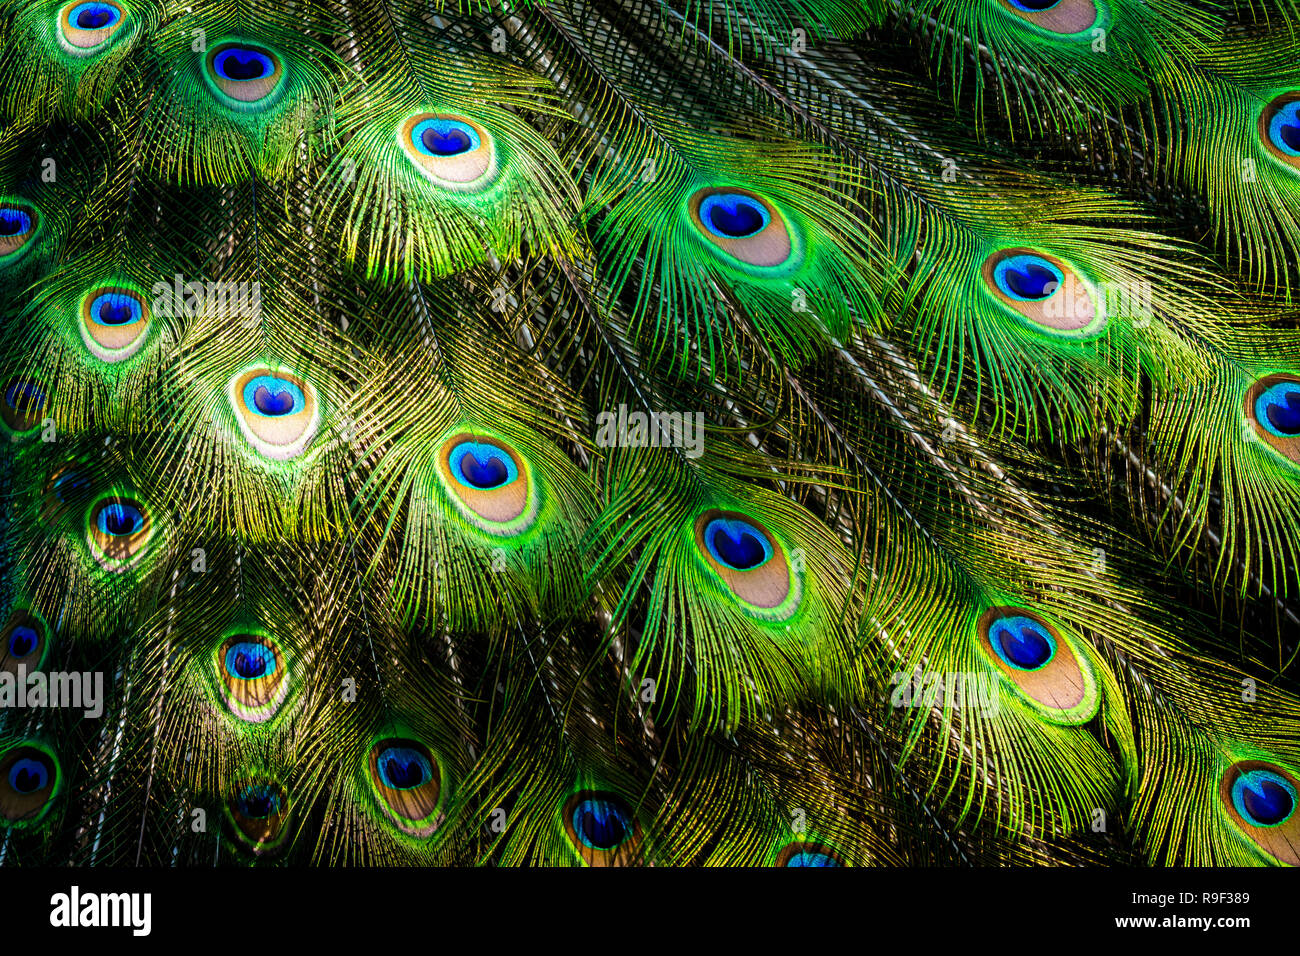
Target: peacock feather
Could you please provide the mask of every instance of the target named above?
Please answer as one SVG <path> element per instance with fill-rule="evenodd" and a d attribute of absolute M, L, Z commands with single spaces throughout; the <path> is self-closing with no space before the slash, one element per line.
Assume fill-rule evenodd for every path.
<path fill-rule="evenodd" d="M 0 90 L 0 865 L 432 866 L 1299 865 L 1300 713 L 1300 272 L 1300 11 L 1288 0 L 554 0 L 449 2 L 249 0 L 3 1 Z"/>

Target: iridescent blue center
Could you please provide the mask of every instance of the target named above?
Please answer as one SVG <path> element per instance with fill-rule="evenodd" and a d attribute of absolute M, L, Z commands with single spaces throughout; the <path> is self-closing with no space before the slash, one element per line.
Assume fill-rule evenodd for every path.
<path fill-rule="evenodd" d="M 1056 6 L 1062 0 L 1010 0 L 1012 5 L 1027 12 L 1043 12 Z"/>
<path fill-rule="evenodd" d="M 1278 150 L 1287 155 L 1300 157 L 1300 100 L 1294 100 L 1279 107 L 1270 119 L 1268 131 L 1271 142 Z"/>
<path fill-rule="evenodd" d="M 803 850 L 795 853 L 790 856 L 785 864 L 786 867 L 837 867 L 841 866 L 838 860 L 824 852 Z"/>
<path fill-rule="evenodd" d="M 85 494 L 90 488 L 88 479 L 79 471 L 73 470 L 61 474 L 54 482 L 53 491 L 60 502 L 67 503 Z"/>
<path fill-rule="evenodd" d="M 703 198 L 699 210 L 700 220 L 712 234 L 721 238 L 748 238 L 758 234 L 770 224 L 771 216 L 763 204 L 751 196 L 737 193 L 716 193 Z"/>
<path fill-rule="evenodd" d="M 1041 301 L 1051 297 L 1059 288 L 1064 279 L 1062 271 L 1054 264 L 1042 256 L 1027 253 L 1005 256 L 994 266 L 994 280 L 1002 293 L 1012 299 L 1023 301 Z"/>
<path fill-rule="evenodd" d="M 25 210 L 14 207 L 0 207 L 0 237 L 11 237 L 23 235 L 30 231 L 32 227 L 32 216 Z"/>
<path fill-rule="evenodd" d="M 1300 434 L 1300 382 L 1280 381 L 1260 393 L 1255 401 L 1254 409 L 1256 420 L 1267 430 L 1278 437 L 1289 438 Z"/>
<path fill-rule="evenodd" d="M 225 666 L 228 673 L 233 677 L 244 680 L 251 680 L 269 676 L 276 671 L 276 661 L 274 651 L 266 645 L 251 641 L 241 641 L 230 646 L 225 653 Z"/>
<path fill-rule="evenodd" d="M 511 456 L 497 446 L 482 442 L 465 441 L 458 444 L 452 451 L 449 457 L 452 476 L 463 485 L 480 490 L 488 490 L 506 486 L 518 478 L 518 468 Z"/>
<path fill-rule="evenodd" d="M 133 296 L 122 292 L 109 292 L 100 294 L 92 301 L 89 311 L 92 320 L 98 324 L 108 326 L 119 326 L 132 324 L 141 320 L 143 316 L 143 310 L 140 301 Z"/>
<path fill-rule="evenodd" d="M 573 810 L 572 821 L 573 829 L 582 843 L 588 847 L 600 850 L 611 850 L 624 843 L 631 833 L 630 815 L 619 803 L 607 798 L 585 798 Z"/>
<path fill-rule="evenodd" d="M 246 407 L 256 414 L 266 417 L 280 417 L 301 412 L 306 409 L 306 398 L 301 388 L 293 381 L 268 375 L 258 375 L 245 384 L 243 391 L 243 400 Z"/>
<path fill-rule="evenodd" d="M 1037 670 L 1046 664 L 1054 657 L 1056 650 L 1056 641 L 1049 631 L 1039 622 L 1028 617 L 1016 615 L 997 618 L 989 627 L 989 639 L 993 648 L 1002 660 L 1012 667 L 1021 670 Z"/>
<path fill-rule="evenodd" d="M 469 124 L 461 121 L 447 118 L 430 118 L 417 123 L 412 130 L 412 140 L 417 149 L 425 155 L 436 157 L 451 157 L 474 151 L 481 147 L 481 139 L 477 131 Z"/>
<path fill-rule="evenodd" d="M 8 645 L 9 656 L 17 659 L 27 657 L 35 651 L 39 644 L 39 636 L 34 628 L 20 624 L 10 634 Z"/>
<path fill-rule="evenodd" d="M 1252 825 L 1260 827 L 1275 827 L 1285 822 L 1293 815 L 1296 805 L 1296 792 L 1294 787 L 1287 779 L 1272 771 L 1263 769 L 1253 769 L 1240 774 L 1233 784 L 1232 795 L 1234 806 L 1239 814 Z"/>
<path fill-rule="evenodd" d="M 217 53 L 213 60 L 213 68 L 219 77 L 232 81 L 243 82 L 255 80 L 271 75 L 275 70 L 275 64 L 271 57 L 264 52 L 246 47 L 233 46 L 224 49 Z"/>
<path fill-rule="evenodd" d="M 40 761 L 28 758 L 20 758 L 11 766 L 8 776 L 9 785 L 16 792 L 23 795 L 35 793 L 47 787 L 50 781 L 50 774 L 48 768 Z"/>
<path fill-rule="evenodd" d="M 36 410 L 43 407 L 45 400 L 44 392 L 36 385 L 26 382 L 15 382 L 4 391 L 4 401 L 9 408 L 15 410 Z"/>
<path fill-rule="evenodd" d="M 246 787 L 239 795 L 237 801 L 239 812 L 244 816 L 251 819 L 259 819 L 269 817 L 280 812 L 281 804 L 281 797 L 277 788 L 263 784 L 257 784 Z"/>
<path fill-rule="evenodd" d="M 709 522 L 704 531 L 704 540 L 712 557 L 722 565 L 737 570 L 752 570 L 762 566 L 773 556 L 774 550 L 767 536 L 754 525 L 741 519 L 716 518 Z"/>
<path fill-rule="evenodd" d="M 428 758 L 418 750 L 408 746 L 394 745 L 385 748 L 377 757 L 378 772 L 382 783 L 389 788 L 399 790 L 408 790 L 421 786 L 433 778 L 433 768 Z"/>
<path fill-rule="evenodd" d="M 115 537 L 128 536 L 139 532 L 144 527 L 144 517 L 140 509 L 133 505 L 123 502 L 110 502 L 100 509 L 97 518 L 97 525 L 101 533 Z"/>
<path fill-rule="evenodd" d="M 122 17 L 120 11 L 112 5 L 101 3 L 83 3 L 73 8 L 69 13 L 68 20 L 81 30 L 99 30 L 112 26 Z"/>

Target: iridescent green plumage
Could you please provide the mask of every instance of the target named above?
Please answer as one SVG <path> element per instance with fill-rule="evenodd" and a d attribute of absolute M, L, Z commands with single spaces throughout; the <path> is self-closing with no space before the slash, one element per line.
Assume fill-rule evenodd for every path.
<path fill-rule="evenodd" d="M 1296 499 L 1300 483 L 1300 363 L 1292 298 L 1300 133 L 1290 6 L 1106 0 L 949 0 L 911 5 L 833 0 L 553 0 L 523 3 L 100 2 L 0 4 L 7 41 L 0 63 L 0 428 L 0 695 L 31 671 L 100 674 L 103 709 L 0 708 L 0 862 L 125 865 L 615 865 L 1296 864 Z"/>

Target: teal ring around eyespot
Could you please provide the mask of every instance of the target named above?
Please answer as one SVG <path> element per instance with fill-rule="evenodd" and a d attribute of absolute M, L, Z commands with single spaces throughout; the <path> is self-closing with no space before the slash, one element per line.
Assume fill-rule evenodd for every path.
<path fill-rule="evenodd" d="M 989 625 L 989 643 L 1004 663 L 1018 671 L 1037 671 L 1048 665 L 1055 659 L 1057 651 L 1057 643 L 1050 631 L 1039 622 L 1026 616 L 999 617 Z M 1046 643 L 1049 652 L 1041 664 L 1034 667 L 1027 667 L 1010 659 L 1000 638 L 1001 632 L 1021 629 L 1029 628 Z"/>
<path fill-rule="evenodd" d="M 143 309 L 138 299 L 126 292 L 108 292 L 100 295 L 93 300 L 89 308 L 89 315 L 92 321 L 97 324 L 112 327 L 118 327 L 135 324 L 143 319 Z M 108 322 L 103 319 L 101 313 L 105 305 L 116 307 L 126 306 L 130 314 L 130 318 L 123 322 Z"/>
<path fill-rule="evenodd" d="M 469 124 L 461 121 L 443 117 L 431 117 L 415 125 L 411 131 L 412 145 L 423 155 L 435 158 L 441 158 L 460 155 L 478 150 L 483 145 L 479 133 Z M 468 146 L 453 153 L 439 153 L 429 149 L 424 142 L 424 133 L 431 130 L 440 135 L 446 135 L 451 132 L 459 132 L 468 139 Z"/>
<path fill-rule="evenodd" d="M 268 646 L 252 641 L 241 641 L 230 646 L 225 653 L 224 664 L 228 675 L 237 680 L 264 680 L 276 674 L 276 653 Z M 262 672 L 252 676 L 246 676 L 238 672 L 238 659 L 241 653 L 247 656 L 255 656 L 263 666 Z"/>
<path fill-rule="evenodd" d="M 1233 783 L 1231 792 L 1233 805 L 1239 815 L 1253 826 L 1264 828 L 1271 828 L 1285 825 L 1294 815 L 1297 804 L 1297 792 L 1295 787 L 1281 775 L 1271 771 L 1262 769 L 1255 769 L 1241 773 Z M 1244 790 L 1252 783 L 1257 781 L 1262 784 L 1266 782 L 1284 790 L 1290 796 L 1290 810 L 1281 818 L 1271 823 L 1259 822 L 1246 806 Z"/>
<path fill-rule="evenodd" d="M 765 566 L 772 558 L 775 552 L 766 534 L 751 523 L 739 519 L 717 518 L 709 522 L 704 529 L 704 539 L 711 556 L 717 561 L 727 567 L 737 571 L 753 571 Z M 764 552 L 762 560 L 748 567 L 739 567 L 720 554 L 717 548 L 715 538 L 719 531 L 735 541 L 743 534 L 751 537 L 758 542 Z"/>
<path fill-rule="evenodd" d="M 1255 420 L 1270 433 L 1280 438 L 1295 438 L 1300 432 L 1289 434 L 1280 430 L 1273 425 L 1267 413 L 1270 406 L 1284 404 L 1287 394 L 1300 394 L 1300 382 L 1282 381 L 1273 385 L 1259 394 L 1255 401 Z"/>
<path fill-rule="evenodd" d="M 376 757 L 376 764 L 381 781 L 385 787 L 395 790 L 409 790 L 424 785 L 433 779 L 434 773 L 432 762 L 415 748 L 396 745 L 386 747 Z M 420 780 L 414 783 L 400 784 L 391 778 L 388 767 L 389 759 L 398 760 L 407 765 L 414 764 L 420 769 Z"/>
<path fill-rule="evenodd" d="M 1282 134 L 1283 127 L 1294 126 L 1300 127 L 1300 100 L 1292 100 L 1275 111 L 1269 121 L 1268 130 L 1270 140 L 1274 147 L 1284 154 L 1294 157 L 1300 157 L 1300 149 L 1288 144 Z"/>
<path fill-rule="evenodd" d="M 473 455 L 480 463 L 491 459 L 500 462 L 506 470 L 505 479 L 487 491 L 506 487 L 518 478 L 518 468 L 512 457 L 493 444 L 476 442 L 462 442 L 452 449 L 449 460 L 453 477 L 463 486 L 477 490 L 484 490 L 469 480 L 464 471 L 464 463 L 467 455 Z"/>
<path fill-rule="evenodd" d="M 241 397 L 246 408 L 252 414 L 268 418 L 281 418 L 289 415 L 301 413 L 306 408 L 306 398 L 301 388 L 292 380 L 265 375 L 253 377 L 245 384 Z M 290 409 L 280 414 L 268 414 L 259 409 L 256 403 L 256 393 L 260 387 L 265 387 L 270 394 L 277 395 L 288 393 L 292 398 L 292 405 Z"/>
<path fill-rule="evenodd" d="M 96 524 L 100 533 L 112 537 L 124 537 L 138 533 L 145 525 L 143 512 L 135 506 L 124 502 L 117 501 L 105 504 L 100 507 L 96 516 Z M 109 518 L 110 514 L 123 517 L 132 524 L 129 530 L 112 531 L 109 527 Z"/>
<path fill-rule="evenodd" d="M 753 237 L 763 232 L 771 224 L 771 215 L 765 206 L 752 197 L 739 193 L 723 193 L 708 194 L 701 202 L 699 213 L 701 221 L 714 236 L 726 239 L 741 239 Z M 759 222 L 754 228 L 744 234 L 733 234 L 721 231 L 713 222 L 713 214 L 719 210 L 731 214 L 742 208 L 758 215 Z"/>
<path fill-rule="evenodd" d="M 1060 289 L 1064 281 L 1064 275 L 1061 269 L 1044 257 L 1028 254 L 1017 254 L 1004 257 L 993 267 L 994 278 L 999 290 L 1008 297 L 1018 301 L 1033 302 L 1040 302 L 1050 298 Z M 1007 276 L 1009 271 L 1020 271 L 1028 266 L 1034 266 L 1049 271 L 1055 277 L 1056 288 L 1046 295 L 1035 297 L 1023 296 L 1014 291 Z"/>

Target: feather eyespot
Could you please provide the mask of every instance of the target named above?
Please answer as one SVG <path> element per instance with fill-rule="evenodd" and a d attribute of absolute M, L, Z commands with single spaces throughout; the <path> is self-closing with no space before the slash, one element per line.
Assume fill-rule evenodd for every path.
<path fill-rule="evenodd" d="M 1098 333 L 1105 326 L 1105 314 L 1098 309 L 1090 286 L 1067 264 L 1053 256 L 1028 248 L 1009 248 L 996 251 L 985 260 L 982 273 L 987 288 L 1000 303 L 1037 327 L 1053 333 L 1086 336 Z"/>
<path fill-rule="evenodd" d="M 620 797 L 608 792 L 582 791 L 569 798 L 562 810 L 562 821 L 567 837 L 583 862 L 590 866 L 621 866 L 633 863 L 640 841 L 640 828 L 629 807 Z"/>
<path fill-rule="evenodd" d="M 75 510 L 78 514 L 91 497 L 93 488 L 83 466 L 75 461 L 71 461 L 52 471 L 43 486 L 41 515 L 43 522 L 52 523 L 62 520 Z"/>
<path fill-rule="evenodd" d="M 378 741 L 370 749 L 368 759 L 369 778 L 385 815 L 405 834 L 422 838 L 431 835 L 441 822 L 442 781 L 438 762 L 428 748 L 415 740 L 391 738 Z"/>
<path fill-rule="evenodd" d="M 91 553 L 99 564 L 107 570 L 117 572 L 131 567 L 141 559 L 153 533 L 153 523 L 146 507 L 136 499 L 120 495 L 112 495 L 101 499 L 90 508 L 87 515 L 87 538 Z"/>
<path fill-rule="evenodd" d="M 75 461 L 61 466 L 50 474 L 43 488 L 43 498 L 42 519 L 49 522 L 57 521 L 66 516 L 70 511 L 86 502 L 92 491 L 90 481 L 83 467 Z"/>
<path fill-rule="evenodd" d="M 437 455 L 436 466 L 439 476 L 463 515 L 481 530 L 497 535 L 515 535 L 529 528 L 536 518 L 538 507 L 536 490 L 526 460 L 513 448 L 501 439 L 462 433 L 445 441 Z"/>
<path fill-rule="evenodd" d="M 496 178 L 497 164 L 495 144 L 492 136 L 484 127 L 463 116 L 423 113 L 407 118 L 399 130 L 399 144 L 425 177 L 441 187 L 457 191 L 474 191 Z"/>
<path fill-rule="evenodd" d="M 0 819 L 11 826 L 22 827 L 36 823 L 46 814 L 60 789 L 61 775 L 59 764 L 53 753 L 42 747 L 30 743 L 17 746 L 0 755 Z"/>
<path fill-rule="evenodd" d="M 1296 791 L 1290 782 L 1274 771 L 1257 769 L 1242 772 L 1234 783 L 1232 793 L 1234 808 L 1245 821 L 1256 827 L 1272 827 L 1281 825 L 1291 818 L 1296 806 Z"/>
<path fill-rule="evenodd" d="M 744 265 L 764 269 L 774 269 L 790 265 L 794 256 L 794 246 L 789 228 L 783 215 L 769 201 L 749 191 L 736 188 L 704 188 L 693 194 L 687 204 L 691 220 L 700 235 L 714 248 Z"/>
<path fill-rule="evenodd" d="M 0 267 L 15 263 L 30 248 L 40 231 L 41 219 L 35 207 L 22 203 L 11 201 L 0 201 Z"/>
<path fill-rule="evenodd" d="M 206 55 L 204 77 L 220 101 L 228 107 L 241 111 L 259 110 L 271 104 L 284 87 L 285 69 L 282 60 L 274 51 L 261 46 L 241 41 L 227 41 L 214 46 Z"/>
<path fill-rule="evenodd" d="M 976 636 L 984 653 L 1028 704 L 1045 717 L 1057 723 L 1079 724 L 1090 720 L 1096 714 L 1100 698 L 1097 682 L 1090 663 L 1058 629 L 1028 609 L 1012 606 L 991 607 L 980 617 L 976 627 Z"/>
<path fill-rule="evenodd" d="M 774 554 L 773 546 L 767 535 L 755 525 L 743 519 L 718 517 L 711 520 L 705 529 L 704 536 L 710 555 L 720 564 L 734 571 L 750 571 L 758 569 L 771 560 Z"/>
<path fill-rule="evenodd" d="M 241 840 L 256 854 L 270 852 L 280 846 L 288 832 L 286 825 L 289 811 L 288 793 L 277 782 L 267 779 L 256 779 L 247 781 L 237 786 L 227 803 L 227 812 Z"/>
<path fill-rule="evenodd" d="M 87 56 L 98 52 L 110 42 L 126 21 L 126 12 L 119 4 L 105 0 L 97 2 L 75 2 L 65 5 L 60 11 L 58 18 L 58 38 L 60 46 L 67 52 L 75 56 Z"/>
<path fill-rule="evenodd" d="M 148 306 L 139 292 L 124 287 L 104 286 L 92 290 L 83 297 L 81 309 L 81 335 L 88 349 L 99 359 L 108 363 L 122 362 L 137 353 L 146 340 L 150 322 Z"/>
<path fill-rule="evenodd" d="M 779 867 L 840 867 L 844 865 L 839 856 L 834 850 L 822 844 L 800 841 L 795 841 L 783 847 L 777 855 L 775 865 Z"/>
<path fill-rule="evenodd" d="M 238 424 L 244 436 L 255 449 L 265 456 L 280 461 L 288 460 L 301 454 L 314 438 L 319 427 L 320 413 L 315 389 L 309 382 L 287 371 L 256 367 L 240 373 L 232 379 L 227 391 Z"/>
<path fill-rule="evenodd" d="M 1219 784 L 1220 800 L 1229 818 L 1241 832 L 1267 854 L 1284 863 L 1300 866 L 1300 816 L 1296 812 L 1300 784 L 1294 774 L 1277 765 L 1261 761 L 1239 761 L 1227 769 Z"/>
<path fill-rule="evenodd" d="M 1103 14 L 1093 0 L 1000 0 L 1002 7 L 1023 20 L 1046 31 L 1060 35 L 1073 35 L 1082 33 L 1097 25 Z"/>
<path fill-rule="evenodd" d="M 1267 152 L 1276 159 L 1296 170 L 1300 170 L 1300 90 L 1282 94 L 1266 105 L 1261 112 L 1258 124 L 1258 135 Z"/>
<path fill-rule="evenodd" d="M 800 581 L 794 573 L 780 544 L 770 532 L 754 519 L 742 514 L 713 509 L 705 512 L 696 521 L 694 535 L 696 545 L 703 559 L 735 597 L 762 616 L 777 620 L 789 617 L 797 606 L 800 596 Z"/>
<path fill-rule="evenodd" d="M 1018 670 L 1031 671 L 1038 670 L 1045 666 L 1055 657 L 1057 650 L 1056 640 L 1047 627 L 1038 621 L 1022 615 L 1000 617 L 990 622 L 988 635 L 989 643 L 1004 663 Z"/>
<path fill-rule="evenodd" d="M 16 674 L 19 665 L 23 665 L 29 673 L 38 669 L 45 655 L 47 629 L 42 619 L 25 609 L 19 609 L 14 611 L 0 632 L 0 672 Z"/>
<path fill-rule="evenodd" d="M 223 642 L 217 653 L 217 669 L 227 708 L 239 719 L 252 723 L 263 723 L 276 715 L 288 692 L 289 682 L 284 656 L 277 642 L 263 635 L 243 633 L 231 636 Z"/>
<path fill-rule="evenodd" d="M 463 487 L 483 491 L 499 488 L 517 481 L 519 470 L 512 456 L 504 448 L 483 442 L 465 441 L 459 443 L 451 450 L 449 461 L 453 478 Z"/>
<path fill-rule="evenodd" d="M 1244 414 L 1258 437 L 1272 449 L 1292 463 L 1300 464 L 1300 377 L 1287 373 L 1279 373 L 1260 378 L 1247 389 L 1244 398 Z"/>
<path fill-rule="evenodd" d="M 0 394 L 0 418 L 8 429 L 17 434 L 22 434 L 33 430 L 41 423 L 47 400 L 46 390 L 41 384 L 30 379 L 15 379 L 6 384 Z"/>

